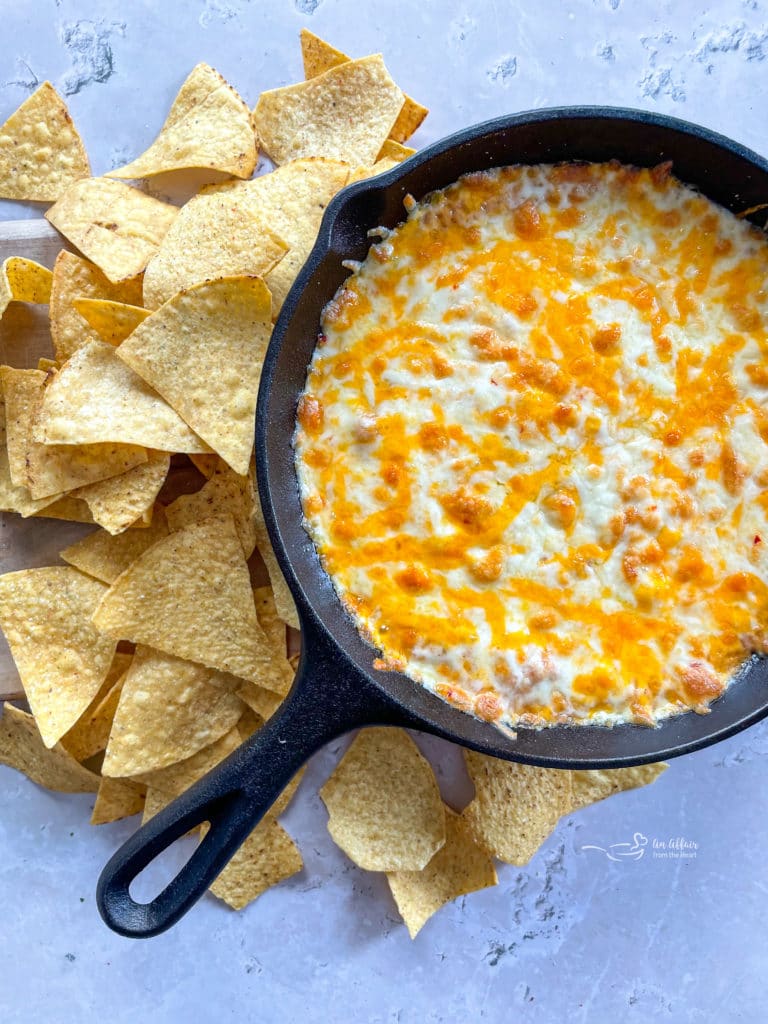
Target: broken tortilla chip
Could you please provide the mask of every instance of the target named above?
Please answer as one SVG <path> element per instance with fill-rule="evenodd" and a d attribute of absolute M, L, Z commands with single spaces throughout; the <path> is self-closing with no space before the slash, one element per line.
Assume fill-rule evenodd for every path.
<path fill-rule="evenodd" d="M 149 310 L 141 307 L 106 299 L 97 299 L 80 296 L 73 300 L 73 306 L 76 311 L 98 335 L 100 339 L 114 346 L 124 341 L 149 314 Z"/>
<path fill-rule="evenodd" d="M 104 341 L 90 341 L 76 351 L 45 388 L 35 432 L 38 440 L 46 444 L 59 446 L 116 443 L 141 446 L 167 452 L 208 452 L 208 446 L 154 390 L 117 355 L 118 350 Z"/>
<path fill-rule="evenodd" d="M 95 825 L 103 824 L 119 820 L 142 812 L 145 805 L 146 787 L 131 780 L 123 779 L 102 778 L 99 786 L 90 824 Z"/>
<path fill-rule="evenodd" d="M 103 340 L 98 331 L 91 327 L 75 307 L 75 301 L 98 300 L 137 306 L 142 302 L 142 282 L 139 276 L 114 285 L 94 264 L 78 255 L 62 250 L 54 263 L 50 302 L 50 317 L 51 335 L 57 359 L 62 364 L 80 347 L 93 340 Z"/>
<path fill-rule="evenodd" d="M 271 296 L 262 279 L 250 277 L 230 277 L 197 285 L 177 295 L 149 317 L 116 351 L 118 356 L 164 398 L 189 426 L 240 475 L 247 474 L 253 448 L 256 403 L 262 363 L 271 332 Z"/>
<path fill-rule="evenodd" d="M 270 158 L 279 165 L 293 159 L 314 156 L 343 160 L 353 165 L 369 165 L 373 163 L 396 121 L 404 102 L 404 95 L 389 75 L 381 55 L 377 54 L 339 65 L 307 81 L 262 93 L 254 110 L 254 119 L 259 137 Z"/>
<path fill-rule="evenodd" d="M 328 829 L 335 842 L 358 866 L 370 871 L 421 871 L 443 845 L 446 837 L 444 808 L 432 768 L 404 730 L 390 726 L 361 729 L 320 792 L 329 814 Z"/>
<path fill-rule="evenodd" d="M 73 757 L 81 763 L 105 750 L 123 682 L 133 655 L 117 651 L 105 681 L 92 701 L 77 721 L 62 737 L 60 743 Z"/>
<path fill-rule="evenodd" d="M 38 425 L 47 373 L 33 369 L 14 369 L 3 366 L 1 376 L 5 398 L 7 442 L 11 478 L 15 484 L 28 487 L 31 495 L 35 499 L 64 493 L 85 485 L 124 473 L 135 466 L 147 461 L 146 449 L 141 446 L 125 444 L 95 444 L 71 445 L 45 444 L 35 438 Z"/>
<path fill-rule="evenodd" d="M 305 79 L 311 79 L 345 63 L 352 59 L 305 28 L 301 32 L 301 45 Z M 430 111 L 404 93 L 404 102 L 395 122 L 390 130 L 389 137 L 399 143 L 405 142 L 416 130 Z"/>
<path fill-rule="evenodd" d="M 210 892 L 236 910 L 241 910 L 269 888 L 299 872 L 304 865 L 299 849 L 283 827 L 274 818 L 268 817 L 261 821 L 246 839 L 211 886 Z M 204 837 L 208 829 L 207 822 L 202 831 Z"/>
<path fill-rule="evenodd" d="M 35 719 L 29 714 L 6 702 L 0 722 L 0 763 L 20 771 L 35 783 L 53 791 L 66 792 L 96 792 L 100 782 L 99 776 L 83 767 L 58 743 L 50 749 L 44 745 Z"/>
<path fill-rule="evenodd" d="M 110 585 L 133 562 L 143 553 L 168 534 L 168 529 L 162 509 L 158 508 L 154 514 L 152 523 L 147 529 L 130 529 L 118 535 L 112 535 L 102 529 L 97 530 L 61 551 L 60 556 L 63 560 L 83 572 Z"/>
<path fill-rule="evenodd" d="M 570 810 L 572 799 L 572 781 L 569 771 L 536 767 L 497 759 L 469 750 L 464 750 L 465 763 L 475 788 L 475 797 L 462 814 L 475 842 L 501 861 L 517 865 L 526 864 L 555 827 L 560 818 Z"/>
<path fill-rule="evenodd" d="M 179 292 L 207 280 L 242 275 L 265 277 L 287 253 L 288 245 L 272 229 L 266 218 L 258 216 L 254 209 L 237 202 L 232 193 L 224 192 L 195 196 L 185 205 L 147 267 L 144 280 L 144 303 L 151 309 L 156 309 Z"/>
<path fill-rule="evenodd" d="M 208 169 L 227 173 L 240 178 L 250 178 L 256 165 L 257 155 L 255 134 L 249 109 L 241 98 L 219 73 L 205 63 L 200 63 L 192 71 L 183 84 L 157 137 L 150 147 L 134 161 L 108 173 L 109 177 L 128 179 L 148 178 L 164 172 L 188 169 Z"/>
<path fill-rule="evenodd" d="M 49 269 L 31 260 L 21 257 L 9 257 L 3 261 L 0 271 L 0 317 L 11 301 L 19 301 L 45 305 L 50 301 L 52 273 Z"/>
<path fill-rule="evenodd" d="M 134 277 L 142 272 L 176 217 L 179 209 L 120 182 L 107 178 L 90 178 L 76 182 L 67 189 L 45 215 L 51 224 L 59 231 L 88 259 L 98 266 L 110 281 L 117 283 Z"/>
<path fill-rule="evenodd" d="M 199 204 L 217 194 L 227 194 L 238 209 L 251 209 L 259 219 L 268 224 L 289 247 L 289 251 L 265 279 L 272 295 L 273 316 L 277 315 L 297 275 L 304 264 L 315 242 L 324 211 L 331 199 L 347 182 L 350 167 L 343 162 L 318 158 L 309 158 L 291 162 L 251 181 L 229 183 L 205 188 L 195 201 Z"/>
<path fill-rule="evenodd" d="M 138 645 L 122 687 L 102 767 L 102 775 L 121 778 L 160 769 L 189 757 L 218 739 L 236 725 L 243 710 L 242 702 L 231 692 L 238 685 L 235 679 L 215 679 L 217 671 Z"/>
<path fill-rule="evenodd" d="M 232 517 L 212 517 L 171 534 L 146 551 L 117 578 L 103 598 L 93 619 L 97 627 L 120 639 L 125 639 L 256 682 L 261 682 L 270 656 L 269 645 L 257 619 L 248 570 Z"/>
<path fill-rule="evenodd" d="M 152 510 L 156 498 L 166 478 L 170 464 L 170 454 L 150 451 L 147 462 L 133 468 L 126 473 L 76 490 L 72 495 L 86 501 L 94 521 L 112 534 L 119 534 L 126 530 L 148 511 Z"/>
<path fill-rule="evenodd" d="M 166 507 L 167 522 L 171 530 L 177 530 L 213 515 L 232 515 L 247 560 L 257 546 L 253 522 L 253 512 L 255 497 L 253 474 L 249 472 L 245 477 L 232 471 L 222 460 L 217 459 L 217 466 L 207 482 L 200 490 L 191 494 L 182 495 Z"/>
<path fill-rule="evenodd" d="M 28 701 L 46 746 L 52 748 L 80 717 L 96 695 L 108 674 L 117 643 L 94 626 L 91 618 L 107 587 L 67 566 L 16 571 L 0 576 L 0 627 L 6 637 Z"/>
<path fill-rule="evenodd" d="M 572 798 L 570 810 L 576 810 L 597 802 L 617 793 L 651 784 L 669 767 L 664 761 L 635 767 L 601 770 L 575 770 L 571 771 L 572 781 Z"/>
<path fill-rule="evenodd" d="M 493 861 L 489 854 L 474 843 L 469 830 L 463 819 L 446 806 L 446 841 L 422 870 L 389 872 L 387 879 L 397 907 L 407 926 L 411 939 L 415 937 L 429 918 L 444 905 L 460 896 L 496 885 L 498 880 Z"/>
<path fill-rule="evenodd" d="M 90 177 L 90 166 L 83 144 L 65 104 L 49 81 L 45 81 L 18 108 L 0 128 L 0 198 L 40 202 L 53 202 L 76 180 Z"/>

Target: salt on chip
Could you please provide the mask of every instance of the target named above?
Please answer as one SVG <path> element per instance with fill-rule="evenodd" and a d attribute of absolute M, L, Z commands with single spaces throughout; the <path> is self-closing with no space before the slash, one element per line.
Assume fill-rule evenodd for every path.
<path fill-rule="evenodd" d="M 242 703 L 230 690 L 236 688 L 234 679 L 229 690 L 220 682 L 212 681 L 216 671 L 138 644 L 122 688 L 102 767 L 104 776 L 123 777 L 160 769 L 189 757 L 218 739 L 236 725 L 243 709 Z"/>
<path fill-rule="evenodd" d="M 315 242 L 324 211 L 333 196 L 347 183 L 349 168 L 346 163 L 318 158 L 310 158 L 290 162 L 268 174 L 263 175 L 251 181 L 230 183 L 205 188 L 197 201 L 201 204 L 215 195 L 227 193 L 238 209 L 249 209 L 266 222 L 289 247 L 289 251 L 265 279 L 272 295 L 273 317 L 278 313 L 298 273 L 304 264 Z"/>
<path fill-rule="evenodd" d="M 119 576 L 105 595 L 94 617 L 97 627 L 116 637 L 153 647 L 164 652 L 257 682 L 264 676 L 270 653 L 269 645 L 257 619 L 246 561 L 231 517 L 213 517 L 171 534 L 146 551 Z"/>
<path fill-rule="evenodd" d="M 95 522 L 112 534 L 122 533 L 154 507 L 154 502 L 166 478 L 170 464 L 170 454 L 152 451 L 148 453 L 148 461 L 133 468 L 126 473 L 77 489 L 72 495 L 86 501 Z"/>
<path fill-rule="evenodd" d="M 266 152 L 277 165 L 292 159 L 313 156 L 344 160 L 353 165 L 369 165 L 374 163 L 383 143 L 393 128 L 404 102 L 404 95 L 389 75 L 381 55 L 377 54 L 339 65 L 307 81 L 262 93 L 254 111 L 256 129 Z"/>
<path fill-rule="evenodd" d="M 83 762 L 105 750 L 124 679 L 131 662 L 133 655 L 117 651 L 106 679 L 96 696 L 77 721 L 60 740 L 61 744 L 76 760 Z"/>
<path fill-rule="evenodd" d="M 212 515 L 230 514 L 233 518 L 247 560 L 257 546 L 253 522 L 253 510 L 255 498 L 253 477 L 250 472 L 244 476 L 235 473 L 222 461 L 218 459 L 218 465 L 205 485 L 197 492 L 180 496 L 166 508 L 167 521 L 171 530 L 177 530 Z"/>
<path fill-rule="evenodd" d="M 91 824 L 96 825 L 108 823 L 126 818 L 142 812 L 145 805 L 146 787 L 131 780 L 103 777 L 100 783 L 91 819 Z"/>
<path fill-rule="evenodd" d="M 255 210 L 238 203 L 230 192 L 195 196 L 186 203 L 147 267 L 144 280 L 144 304 L 154 310 L 179 292 L 209 279 L 242 275 L 265 277 L 287 253 L 288 245 L 274 231 L 266 218 L 258 215 Z"/>
<path fill-rule="evenodd" d="M 44 745 L 34 717 L 6 702 L 0 723 L 0 763 L 20 771 L 34 782 L 50 790 L 65 792 L 96 792 L 100 782 L 99 776 L 85 768 L 70 755 L 59 743 L 49 749 Z"/>
<path fill-rule="evenodd" d="M 241 741 L 237 728 L 233 728 L 218 740 L 202 750 L 188 758 L 162 769 L 138 774 L 135 779 L 146 784 L 151 792 L 166 793 L 173 799 L 190 787 L 240 746 Z"/>
<path fill-rule="evenodd" d="M 57 359 L 62 362 L 68 359 L 76 349 L 93 340 L 102 340 L 99 332 L 90 326 L 75 306 L 75 301 L 96 300 L 138 306 L 142 300 L 142 282 L 139 276 L 117 284 L 112 283 L 95 264 L 73 253 L 62 250 L 55 261 L 51 286 L 50 309 L 51 335 Z"/>
<path fill-rule="evenodd" d="M 236 910 L 241 910 L 269 888 L 299 872 L 304 865 L 299 849 L 283 827 L 271 816 L 261 821 L 246 839 L 211 886 L 210 892 Z M 207 831 L 206 825 L 203 830 L 203 837 Z"/>
<path fill-rule="evenodd" d="M 36 438 L 49 445 L 79 445 L 112 442 L 174 452 L 207 452 L 208 446 L 154 390 L 117 355 L 118 349 L 103 341 L 91 340 L 77 350 L 49 383 L 44 392 L 36 429 Z"/>
<path fill-rule="evenodd" d="M 49 269 L 34 261 L 21 257 L 10 257 L 4 260 L 0 268 L 0 317 L 11 301 L 19 301 L 37 304 L 46 304 L 50 301 L 52 273 Z"/>
<path fill-rule="evenodd" d="M 91 618 L 107 587 L 67 566 L 16 571 L 0 576 L 0 626 L 6 637 L 28 701 L 46 746 L 53 747 L 78 719 L 94 698 L 108 674 L 117 643 L 94 626 Z"/>
<path fill-rule="evenodd" d="M 648 785 L 655 781 L 668 767 L 664 761 L 635 767 L 600 770 L 575 770 L 571 771 L 572 781 L 572 800 L 570 810 L 577 810 L 606 798 L 616 793 Z"/>
<path fill-rule="evenodd" d="M 328 829 L 336 844 L 360 867 L 374 871 L 418 871 L 424 868 L 446 840 L 444 807 L 432 768 L 404 730 L 390 727 L 376 727 L 361 730 L 320 792 L 329 814 Z"/>
<path fill-rule="evenodd" d="M 47 376 L 45 372 L 32 369 L 15 369 L 3 367 L 1 377 L 5 398 L 7 439 L 10 473 L 14 484 L 28 486 L 31 496 L 36 499 L 63 493 L 123 473 L 147 460 L 146 450 L 141 446 L 126 444 L 86 444 L 75 446 L 42 443 L 35 437 Z"/>
<path fill-rule="evenodd" d="M 51 224 L 59 231 L 88 259 L 98 266 L 110 281 L 117 283 L 134 277 L 142 272 L 176 217 L 178 209 L 125 184 L 108 178 L 89 178 L 75 183 L 67 189 L 45 215 Z"/>
<path fill-rule="evenodd" d="M 176 295 L 140 325 L 116 351 L 118 357 L 155 389 L 195 432 L 240 475 L 247 474 L 253 448 L 256 403 L 262 363 L 271 332 L 271 297 L 265 282 L 259 278 L 241 276 L 221 279 L 200 284 Z"/>
<path fill-rule="evenodd" d="M 501 861 L 517 865 L 526 864 L 555 827 L 559 819 L 570 810 L 572 799 L 572 780 L 568 771 L 525 765 L 494 758 L 466 749 L 464 755 L 468 771 L 475 788 L 475 797 L 462 813 L 475 842 Z"/>
<path fill-rule="evenodd" d="M 90 167 L 85 149 L 65 104 L 49 81 L 45 81 L 29 96 L 0 128 L 0 198 L 53 203 L 73 182 L 90 176 Z"/>
<path fill-rule="evenodd" d="M 187 169 L 209 169 L 227 173 L 240 178 L 249 178 L 256 165 L 257 155 L 255 135 L 249 109 L 241 98 L 219 73 L 204 62 L 194 68 L 181 87 L 158 137 L 142 155 L 125 166 L 109 172 L 109 177 L 128 179 L 147 178 L 164 172 Z"/>
<path fill-rule="evenodd" d="M 304 28 L 301 32 L 301 44 L 305 78 L 309 80 L 349 61 L 349 57 L 320 38 Z M 395 122 L 390 130 L 389 137 L 399 143 L 406 141 L 422 123 L 429 111 L 405 93 L 403 104 Z"/>
<path fill-rule="evenodd" d="M 102 340 L 116 346 L 128 337 L 133 331 L 149 314 L 149 310 L 136 306 L 111 300 L 81 296 L 73 299 L 73 308 L 83 318 Z"/>
<path fill-rule="evenodd" d="M 147 529 L 130 529 L 118 535 L 112 535 L 102 529 L 97 530 L 61 551 L 60 556 L 63 560 L 83 572 L 108 584 L 113 583 L 121 573 L 143 553 L 168 534 L 168 529 L 163 512 L 159 508 L 155 513 L 152 523 Z"/>
<path fill-rule="evenodd" d="M 466 824 L 461 817 L 446 806 L 446 842 L 421 871 L 406 871 L 388 872 L 387 878 L 393 897 L 413 939 L 429 918 L 445 904 L 463 895 L 496 885 L 498 880 L 492 858 L 474 842 Z"/>

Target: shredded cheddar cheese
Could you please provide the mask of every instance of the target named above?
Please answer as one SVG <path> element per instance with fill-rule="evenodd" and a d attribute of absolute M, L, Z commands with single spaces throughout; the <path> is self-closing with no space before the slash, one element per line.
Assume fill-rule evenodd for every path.
<path fill-rule="evenodd" d="M 767 650 L 768 602 L 764 551 L 768 528 L 768 247 L 764 234 L 675 180 L 666 166 L 644 171 L 614 164 L 504 167 L 471 175 L 409 207 L 407 221 L 381 237 L 327 307 L 298 413 L 294 448 L 307 528 L 345 605 L 386 666 L 406 673 L 464 711 L 509 725 L 633 721 L 648 724 L 690 708 L 704 712 L 744 660 Z"/>

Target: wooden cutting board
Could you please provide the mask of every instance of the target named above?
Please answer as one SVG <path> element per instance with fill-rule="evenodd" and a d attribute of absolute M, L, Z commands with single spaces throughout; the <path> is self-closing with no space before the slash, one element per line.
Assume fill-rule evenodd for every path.
<path fill-rule="evenodd" d="M 16 514 L 0 512 L 0 573 L 44 565 L 59 564 L 58 551 L 89 531 L 90 527 L 78 524 L 42 519 L 23 519 Z M 48 307 L 13 302 L 0 320 L 0 362 L 17 367 L 34 367 L 41 356 L 53 357 L 53 351 L 48 323 Z M 51 268 L 61 248 L 70 248 L 54 228 L 41 218 L 31 220 L 0 222 L 0 262 L 11 256 L 25 256 Z M 24 696 L 17 673 L 4 638 L 0 634 L 0 700 Z"/>

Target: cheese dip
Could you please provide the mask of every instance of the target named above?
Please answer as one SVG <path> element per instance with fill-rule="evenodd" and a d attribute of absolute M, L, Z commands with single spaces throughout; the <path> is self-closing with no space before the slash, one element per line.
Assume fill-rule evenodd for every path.
<path fill-rule="evenodd" d="M 764 552 L 768 541 L 768 246 L 763 233 L 674 179 L 667 164 L 648 171 L 612 163 L 504 167 L 470 175 L 408 207 L 408 220 L 379 238 L 327 307 L 296 418 L 295 455 L 306 526 L 341 599 L 361 632 L 380 653 L 377 666 L 401 671 L 466 712 L 503 725 L 647 723 L 691 708 L 703 713 L 745 660 L 766 650 L 768 607 Z"/>

